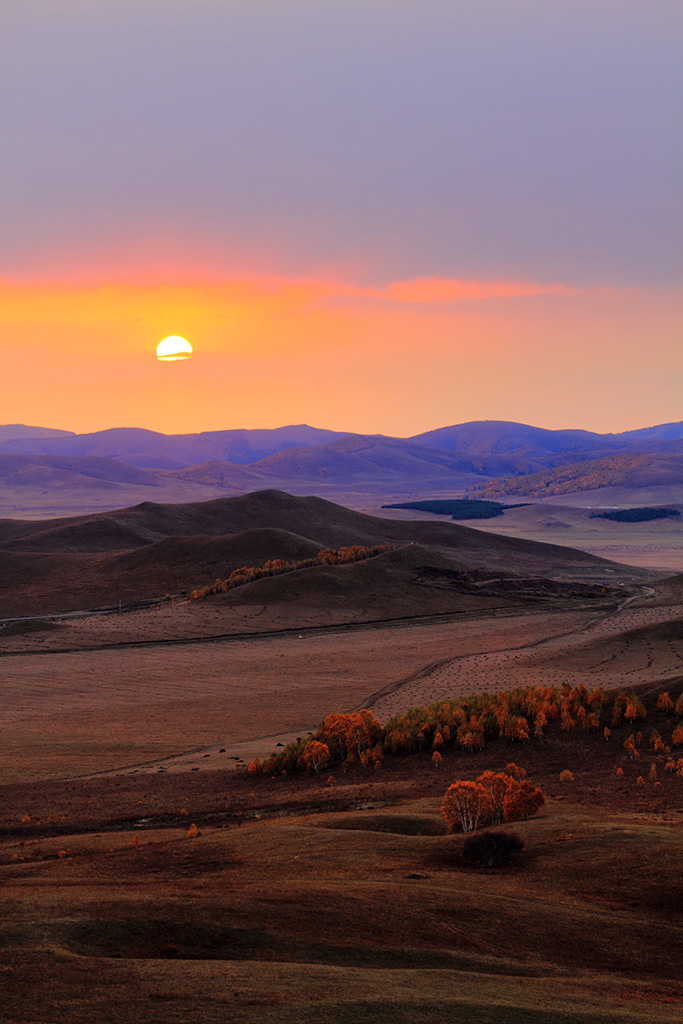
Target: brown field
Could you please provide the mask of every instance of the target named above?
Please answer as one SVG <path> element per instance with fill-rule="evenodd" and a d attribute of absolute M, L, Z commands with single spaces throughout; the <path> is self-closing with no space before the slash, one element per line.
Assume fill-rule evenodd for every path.
<path fill-rule="evenodd" d="M 314 630 L 284 636 L 188 643 L 150 643 L 144 647 L 123 645 L 108 650 L 6 655 L 1 659 L 7 707 L 0 729 L 0 765 L 5 779 L 32 779 L 74 776 L 149 763 L 195 750 L 189 761 L 191 767 L 213 767 L 226 757 L 213 751 L 207 765 L 204 748 L 226 747 L 231 757 L 235 743 L 243 755 L 249 752 L 244 741 L 257 741 L 277 733 L 306 733 L 332 710 L 348 710 L 366 704 L 372 693 L 411 677 L 421 677 L 435 663 L 517 646 L 576 628 L 587 621 L 586 611 L 458 618 L 370 629 Z M 74 631 L 91 629 L 89 640 L 105 640 L 111 623 L 120 641 L 126 618 L 153 620 L 159 612 L 81 619 Z M 403 687 L 403 707 L 416 702 L 414 698 L 430 691 L 411 681 Z M 189 614 L 200 615 L 204 606 L 192 605 Z M 46 642 L 71 630 L 49 633 Z M 35 633 L 24 639 L 35 649 Z M 400 700 L 401 688 L 392 698 Z"/>
<path fill-rule="evenodd" d="M 683 1008 L 680 966 L 683 949 L 680 909 L 681 777 L 661 774 L 661 787 L 635 785 L 639 767 L 628 760 L 617 732 L 609 742 L 580 733 L 549 735 L 545 747 L 514 748 L 498 743 L 474 755 L 447 751 L 440 769 L 433 768 L 428 753 L 387 760 L 379 774 L 352 770 L 331 787 L 309 776 L 256 780 L 223 772 L 6 786 L 0 820 L 2 992 L 4 1019 L 13 1024 L 198 1020 L 293 1023 L 314 1012 L 340 1024 L 438 1021 L 460 1018 L 480 1024 L 592 1024 L 596 1022 L 678 1022 Z M 485 871 L 461 863 L 462 836 L 448 836 L 439 813 L 440 796 L 450 779 L 501 767 L 512 756 L 546 792 L 547 803 L 536 818 L 512 825 L 526 847 L 513 866 Z M 574 771 L 573 783 L 558 781 L 564 767 Z"/>
<path fill-rule="evenodd" d="M 483 531 L 451 531 L 437 523 L 426 530 L 438 550 L 407 542 L 377 559 L 266 578 L 201 602 L 169 601 L 119 614 L 54 617 L 49 612 L 74 534 L 59 533 L 50 591 L 37 576 L 22 595 L 32 616 L 0 627 L 0 669 L 5 700 L 0 735 L 0 1014 L 4 1024 L 81 1024 L 184 1021 L 295 1024 L 314 1012 L 337 1024 L 418 1024 L 456 1019 L 481 1024 L 582 1024 L 680 1021 L 683 1011 L 680 857 L 682 777 L 664 771 L 665 754 L 630 760 L 621 744 L 631 728 L 621 726 L 606 743 L 600 734 L 548 732 L 547 743 L 510 746 L 499 740 L 474 755 L 448 749 L 438 770 L 424 753 L 385 759 L 379 772 L 334 766 L 335 782 L 308 774 L 269 779 L 248 775 L 243 763 L 313 729 L 327 713 L 369 706 L 382 722 L 410 707 L 470 692 L 549 683 L 638 689 L 648 708 L 648 722 L 669 738 L 675 721 L 654 710 L 655 694 L 665 686 L 676 698 L 683 688 L 683 583 L 558 549 L 497 540 Z M 464 866 L 461 835 L 447 836 L 438 805 L 449 781 L 502 767 L 511 759 L 523 765 L 548 798 L 538 818 L 511 825 L 527 844 L 518 864 L 487 871 Z M 128 553 L 82 553 L 84 599 L 95 594 L 96 564 L 111 558 L 110 579 L 129 580 L 132 595 L 200 554 L 208 573 L 212 549 L 229 563 L 236 539 L 157 540 Z M 375 527 L 336 512 L 332 525 L 323 506 L 318 527 L 304 538 L 279 522 L 276 542 L 298 551 L 327 541 L 321 532 Z M 509 575 L 504 565 L 526 574 L 537 554 L 541 576 Z M 655 762 L 659 783 L 636 784 Z M 570 785 L 558 781 L 565 767 L 575 774 Z M 252 533 L 256 554 L 264 539 Z"/>

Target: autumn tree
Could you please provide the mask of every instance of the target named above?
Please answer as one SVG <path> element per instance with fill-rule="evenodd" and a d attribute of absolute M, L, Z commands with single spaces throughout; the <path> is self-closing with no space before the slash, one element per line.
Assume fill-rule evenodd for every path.
<path fill-rule="evenodd" d="M 480 783 L 468 781 L 459 781 L 449 786 L 442 803 L 441 811 L 451 832 L 458 825 L 463 832 L 473 832 L 487 817 L 491 811 L 491 804 L 489 796 L 485 788 Z"/>
<path fill-rule="evenodd" d="M 630 695 L 627 699 L 626 706 L 624 710 L 624 716 L 629 722 L 631 725 L 637 719 L 644 719 L 646 716 L 646 710 L 640 699 L 635 695 Z"/>
<path fill-rule="evenodd" d="M 663 691 L 659 696 L 656 704 L 657 710 L 665 711 L 668 716 L 674 709 L 674 703 L 670 696 L 669 692 Z"/>
<path fill-rule="evenodd" d="M 503 819 L 503 809 L 504 801 L 511 784 L 515 782 L 512 776 L 503 772 L 495 773 L 491 771 L 486 771 L 475 780 L 486 790 L 491 806 L 491 818 L 493 823 L 500 823 Z"/>
<path fill-rule="evenodd" d="M 325 744 L 315 740 L 311 740 L 305 745 L 303 756 L 304 763 L 308 769 L 312 768 L 317 773 L 330 761 L 330 754 L 329 747 Z"/>
<path fill-rule="evenodd" d="M 511 821 L 528 818 L 536 814 L 545 801 L 542 791 L 527 779 L 511 784 L 504 799 L 503 808 L 505 821 Z"/>

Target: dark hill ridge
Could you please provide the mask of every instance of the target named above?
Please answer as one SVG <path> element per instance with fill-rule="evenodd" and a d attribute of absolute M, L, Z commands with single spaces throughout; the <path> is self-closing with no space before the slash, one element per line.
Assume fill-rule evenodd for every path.
<path fill-rule="evenodd" d="M 454 523 L 387 520 L 351 510 L 314 496 L 296 497 L 274 489 L 234 497 L 177 505 L 167 505 L 148 502 L 112 513 L 39 522 L 8 520 L 0 521 L 0 548 L 18 550 L 73 551 L 82 530 L 90 550 L 110 551 L 121 549 L 121 541 L 125 536 L 130 547 L 139 547 L 171 537 L 221 536 L 257 529 L 276 529 L 307 538 L 316 544 L 337 548 L 347 545 L 401 544 L 420 543 L 472 567 L 545 575 L 560 575 L 581 570 L 604 573 L 613 564 L 589 554 L 569 548 L 491 534 Z"/>
<path fill-rule="evenodd" d="M 297 607 L 304 616 L 307 608 L 329 614 L 330 621 L 366 621 L 491 609 L 516 603 L 508 594 L 497 594 L 494 588 L 482 588 L 467 580 L 464 566 L 422 545 L 410 544 L 367 560 L 341 566 L 319 566 L 284 575 L 262 579 L 209 599 L 233 607 L 253 604 L 269 606 L 287 604 Z"/>
<path fill-rule="evenodd" d="M 153 600 L 169 593 L 179 593 L 230 575 L 233 570 L 244 565 L 261 565 L 273 558 L 298 561 L 315 556 L 322 546 L 313 541 L 279 529 L 256 529 L 226 536 L 169 537 L 128 552 L 96 555 L 82 551 L 37 552 L 33 551 L 0 551 L 0 617 L 37 615 L 115 606 L 120 599 L 124 604 Z"/>
<path fill-rule="evenodd" d="M 215 602 L 235 607 L 246 605 L 294 605 L 303 616 L 307 608 L 329 615 L 330 620 L 378 621 L 382 619 L 481 611 L 558 598 L 595 599 L 601 592 L 594 586 L 573 585 L 554 581 L 504 576 L 481 580 L 482 573 L 468 571 L 466 565 L 419 544 L 407 544 L 367 560 L 346 565 L 313 567 L 290 574 L 262 579 L 211 598 Z"/>
<path fill-rule="evenodd" d="M 508 602 L 548 596 L 543 585 L 518 584 L 510 575 L 565 581 L 560 588 L 569 595 L 574 582 L 602 584 L 605 579 L 621 582 L 649 579 L 651 574 L 566 547 L 506 537 L 447 522 L 385 520 L 339 506 L 318 497 L 298 497 L 270 489 L 236 497 L 181 505 L 146 503 L 112 513 L 41 522 L 0 520 L 0 617 L 38 615 L 153 601 L 167 593 L 182 593 L 227 577 L 232 570 L 244 565 L 260 566 L 274 557 L 297 561 L 314 556 L 321 547 L 390 544 L 391 559 L 381 555 L 370 561 L 380 569 L 348 566 L 311 568 L 240 588 L 236 603 L 249 603 L 253 587 L 269 581 L 269 588 L 258 592 L 270 601 L 328 601 L 329 592 L 340 591 L 330 607 L 356 607 L 355 619 L 366 609 L 376 618 L 429 613 L 428 609 L 463 610 L 465 597 Z M 392 591 L 390 566 L 400 566 L 401 590 Z M 314 573 L 314 583 L 298 582 L 301 574 Z M 365 595 L 356 585 L 371 588 Z M 423 611 L 404 611 L 419 606 Z M 344 598 L 342 589 L 352 587 Z"/>

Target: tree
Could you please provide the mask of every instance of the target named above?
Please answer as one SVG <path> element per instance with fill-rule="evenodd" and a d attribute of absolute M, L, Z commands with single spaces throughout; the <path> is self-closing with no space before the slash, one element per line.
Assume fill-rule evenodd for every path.
<path fill-rule="evenodd" d="M 545 801 L 542 791 L 528 780 L 514 782 L 510 787 L 504 799 L 503 808 L 505 821 L 511 821 L 528 818 L 536 814 Z"/>
<path fill-rule="evenodd" d="M 624 712 L 624 717 L 632 724 L 637 719 L 644 719 L 646 716 L 646 711 L 644 706 L 638 697 L 632 694 L 627 700 Z"/>
<path fill-rule="evenodd" d="M 484 787 L 489 797 L 491 805 L 491 815 L 493 823 L 500 823 L 503 819 L 503 808 L 504 800 L 510 786 L 514 781 L 513 777 L 505 773 L 496 773 L 487 771 L 478 777 L 477 782 Z"/>
<path fill-rule="evenodd" d="M 474 831 L 486 818 L 491 813 L 491 804 L 489 796 L 486 790 L 480 783 L 468 781 L 459 781 L 449 786 L 443 800 L 441 810 L 450 831 L 454 830 L 457 824 L 463 832 Z"/>
<path fill-rule="evenodd" d="M 668 716 L 674 709 L 674 703 L 670 696 L 669 692 L 665 691 L 659 694 L 656 707 L 659 710 L 665 711 Z"/>
<path fill-rule="evenodd" d="M 329 747 L 325 744 L 315 740 L 310 740 L 304 749 L 303 757 L 304 763 L 307 768 L 311 768 L 317 773 L 330 761 L 330 754 Z"/>

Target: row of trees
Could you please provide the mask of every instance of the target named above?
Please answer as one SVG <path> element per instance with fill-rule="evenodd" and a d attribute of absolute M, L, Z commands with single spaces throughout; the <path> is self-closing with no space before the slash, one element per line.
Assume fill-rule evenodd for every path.
<path fill-rule="evenodd" d="M 582 683 L 574 688 L 564 683 L 562 687 L 528 687 L 456 698 L 409 710 L 395 717 L 384 728 L 367 708 L 351 714 L 335 714 L 327 716 L 316 733 L 304 740 L 299 739 L 265 761 L 254 760 L 249 767 L 254 774 L 275 774 L 309 769 L 316 772 L 333 763 L 358 763 L 363 767 L 380 765 L 383 755 L 420 752 L 431 749 L 435 765 L 441 763 L 441 750 L 450 746 L 474 752 L 490 742 L 501 738 L 513 743 L 543 742 L 547 729 L 558 728 L 566 733 L 577 727 L 587 732 L 601 732 L 608 741 L 614 729 L 626 723 L 632 727 L 647 717 L 646 708 L 637 695 L 621 691 L 613 699 L 600 687 L 589 690 Z M 669 753 L 670 746 L 683 745 L 683 722 L 674 727 L 669 746 L 655 728 L 650 737 L 655 753 Z M 683 693 L 674 701 L 669 692 L 661 692 L 656 709 L 670 715 L 683 716 Z M 636 753 L 640 740 L 626 747 Z"/>
<path fill-rule="evenodd" d="M 323 548 L 315 557 L 297 561 L 278 559 L 269 560 L 261 567 L 241 567 L 233 571 L 227 579 L 218 579 L 212 584 L 193 590 L 189 596 L 189 600 L 200 600 L 212 595 L 226 592 L 236 587 L 264 578 L 322 565 L 341 565 L 367 559 L 389 551 L 389 545 L 380 545 L 370 546 L 354 545 L 336 550 Z"/>

